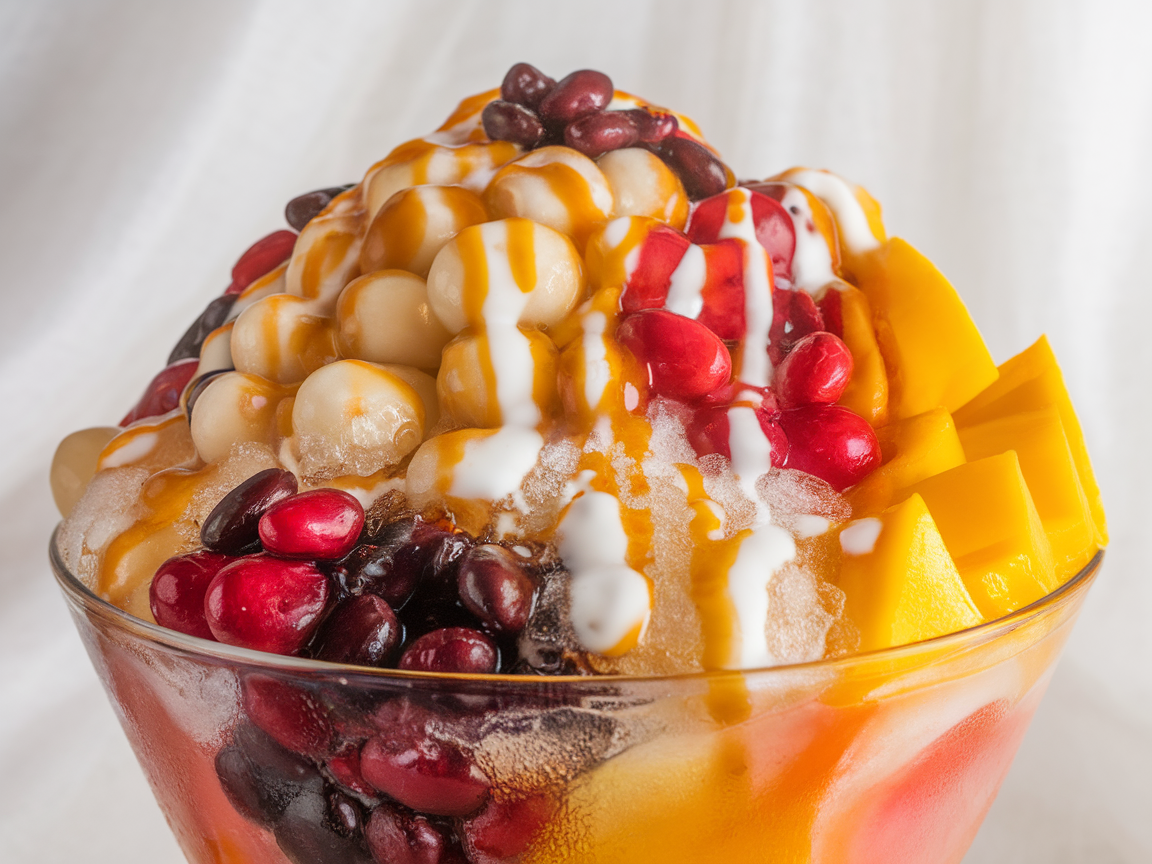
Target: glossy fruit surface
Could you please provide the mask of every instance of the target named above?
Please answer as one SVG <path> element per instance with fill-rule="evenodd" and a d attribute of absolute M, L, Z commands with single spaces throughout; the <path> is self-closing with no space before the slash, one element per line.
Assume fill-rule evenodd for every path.
<path fill-rule="evenodd" d="M 294 474 L 283 469 L 271 468 L 253 475 L 223 497 L 201 525 L 201 541 L 207 549 L 232 555 L 238 555 L 258 549 L 260 542 L 258 528 L 261 516 L 272 504 L 296 494 L 299 485 Z"/>
<path fill-rule="evenodd" d="M 205 617 L 204 601 L 209 585 L 217 572 L 233 560 L 229 556 L 206 551 L 201 551 L 171 558 L 162 565 L 152 579 L 149 591 L 150 608 L 157 624 L 189 635 L 215 640 Z"/>
<path fill-rule="evenodd" d="M 259 537 L 264 549 L 280 557 L 321 560 L 338 560 L 349 553 L 358 539 L 365 520 L 364 510 L 358 501 L 346 492 L 334 489 L 317 489 L 281 500 L 267 509 L 259 519 Z"/>
<path fill-rule="evenodd" d="M 776 369 L 774 384 L 782 405 L 787 408 L 815 404 L 832 404 L 840 398 L 850 380 L 853 368 L 853 358 L 847 347 L 838 337 L 826 332 L 814 332 L 800 339 Z"/>
<path fill-rule="evenodd" d="M 731 358 L 725 345 L 715 334 L 699 322 L 671 312 L 653 309 L 639 312 L 625 318 L 617 328 L 616 338 L 638 361 L 646 378 L 646 384 L 654 395 L 690 400 L 702 397 L 728 382 L 731 375 Z"/>
<path fill-rule="evenodd" d="M 789 442 L 789 453 L 786 467 L 798 469 L 814 475 L 828 482 L 839 492 L 860 481 L 880 464 L 880 449 L 875 433 L 863 418 L 842 407 L 833 405 L 812 405 L 783 411 L 778 421 Z"/>

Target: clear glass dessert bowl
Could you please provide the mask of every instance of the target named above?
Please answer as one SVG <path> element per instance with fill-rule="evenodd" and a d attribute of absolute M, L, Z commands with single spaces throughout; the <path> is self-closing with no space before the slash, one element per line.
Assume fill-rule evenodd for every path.
<path fill-rule="evenodd" d="M 1004 618 L 924 642 L 833 659 L 757 670 L 648 678 L 448 675 L 365 668 L 256 652 L 187 636 L 135 618 L 96 596 L 68 571 L 53 539 L 50 558 L 77 627 L 154 793 L 187 858 L 195 864 L 375 862 L 661 862 L 824 862 L 830 864 L 959 862 L 1006 774 L 1089 587 L 1099 571 L 1103 552 L 1056 592 Z"/>

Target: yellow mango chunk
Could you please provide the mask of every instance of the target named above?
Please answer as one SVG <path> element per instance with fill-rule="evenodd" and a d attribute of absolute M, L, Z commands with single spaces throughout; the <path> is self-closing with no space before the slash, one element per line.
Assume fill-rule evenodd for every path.
<path fill-rule="evenodd" d="M 860 650 L 872 650 L 923 640 L 977 625 L 984 620 L 967 589 L 922 498 L 914 494 L 906 500 L 876 516 L 850 523 L 840 534 L 843 555 L 839 586 L 846 594 L 845 612 L 861 631 Z"/>
<path fill-rule="evenodd" d="M 986 618 L 997 618 L 1038 600 L 1060 585 L 1055 573 L 1052 551 L 1021 470 L 1017 453 L 1009 452 L 970 462 L 922 481 L 913 487 L 923 498 L 975 603 Z"/>
<path fill-rule="evenodd" d="M 874 253 L 868 267 L 861 270 L 859 284 L 873 307 L 878 341 L 887 363 L 889 379 L 889 414 L 896 419 L 914 416 L 941 405 L 953 412 L 991 384 L 999 373 L 959 295 L 934 265 L 905 241 L 895 237 Z"/>
<path fill-rule="evenodd" d="M 1059 412 L 1061 422 L 1092 517 L 1098 547 L 1108 543 L 1107 527 L 1100 493 L 1089 459 L 1081 428 L 1066 389 L 1061 372 L 1046 337 L 1042 336 L 1032 346 L 1000 365 L 1000 378 L 953 414 L 959 429 L 1021 412 L 1053 407 Z"/>
<path fill-rule="evenodd" d="M 838 403 L 861 416 L 874 427 L 882 426 L 888 419 L 888 379 L 883 357 L 876 339 L 871 308 L 867 298 L 860 290 L 845 283 L 839 283 L 840 288 L 830 288 L 839 295 L 843 341 L 851 351 L 853 359 L 853 371 L 850 381 Z"/>
<path fill-rule="evenodd" d="M 882 465 L 845 494 L 856 517 L 875 514 L 907 496 L 909 489 L 917 482 L 965 463 L 965 454 L 951 416 L 946 409 L 939 407 L 917 416 L 894 422 L 876 431 L 882 454 Z"/>
<path fill-rule="evenodd" d="M 966 457 L 973 461 L 1012 450 L 1017 453 L 1022 473 L 1051 546 L 1058 581 L 1062 583 L 1073 576 L 1088 563 L 1096 549 L 1095 530 L 1087 499 L 1083 490 L 1058 410 L 1051 406 L 1040 410 L 1017 413 L 964 428 L 959 435 Z"/>

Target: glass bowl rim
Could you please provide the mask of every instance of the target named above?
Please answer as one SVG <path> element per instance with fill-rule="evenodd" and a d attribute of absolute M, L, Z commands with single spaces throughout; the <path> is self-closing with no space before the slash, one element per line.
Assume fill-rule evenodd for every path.
<path fill-rule="evenodd" d="M 770 675 L 827 670 L 869 662 L 892 660 L 922 653 L 926 654 L 990 642 L 1072 601 L 1089 586 L 1101 567 L 1105 550 L 1100 547 L 1081 570 L 1049 594 L 1009 614 L 975 626 L 912 643 L 808 661 L 736 670 L 713 670 L 657 675 L 570 675 L 542 676 L 518 674 L 468 674 L 419 672 L 389 668 L 369 667 L 270 653 L 224 644 L 172 630 L 138 618 L 100 597 L 68 570 L 57 543 L 63 522 L 58 524 L 50 537 L 49 560 L 66 600 L 118 629 L 184 654 L 277 669 L 286 672 L 315 672 L 330 676 L 349 675 L 401 682 L 493 682 L 506 686 L 547 685 L 593 686 L 626 682 L 638 685 L 688 681 L 709 681 L 737 676 Z"/>

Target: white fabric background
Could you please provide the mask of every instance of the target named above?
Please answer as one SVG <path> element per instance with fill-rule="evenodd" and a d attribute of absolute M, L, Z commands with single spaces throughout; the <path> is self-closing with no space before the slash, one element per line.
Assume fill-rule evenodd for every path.
<path fill-rule="evenodd" d="M 515 2 L 197 2 L 0 2 L 0 569 L 0 861 L 170 864 L 182 860 L 129 752 L 66 614 L 45 559 L 47 537 L 57 518 L 48 493 L 47 468 L 57 440 L 72 429 L 116 422 L 162 364 L 174 339 L 225 284 L 232 261 L 251 241 L 280 226 L 283 203 L 301 191 L 353 180 L 395 144 L 435 128 L 462 96 L 497 84 L 510 64 L 527 59 L 555 76 L 586 66 L 608 71 L 618 86 L 692 114 L 742 177 L 763 176 L 797 163 L 832 168 L 869 188 L 884 205 L 889 229 L 923 249 L 957 285 L 999 362 L 1047 331 L 1060 358 L 1087 436 L 1110 517 L 1113 545 L 1047 697 L 967 862 L 1146 862 L 1152 859 L 1152 590 L 1148 552 L 1152 296 L 1145 262 L 1152 239 L 1152 3 L 1075 0 L 797 2 Z"/>

